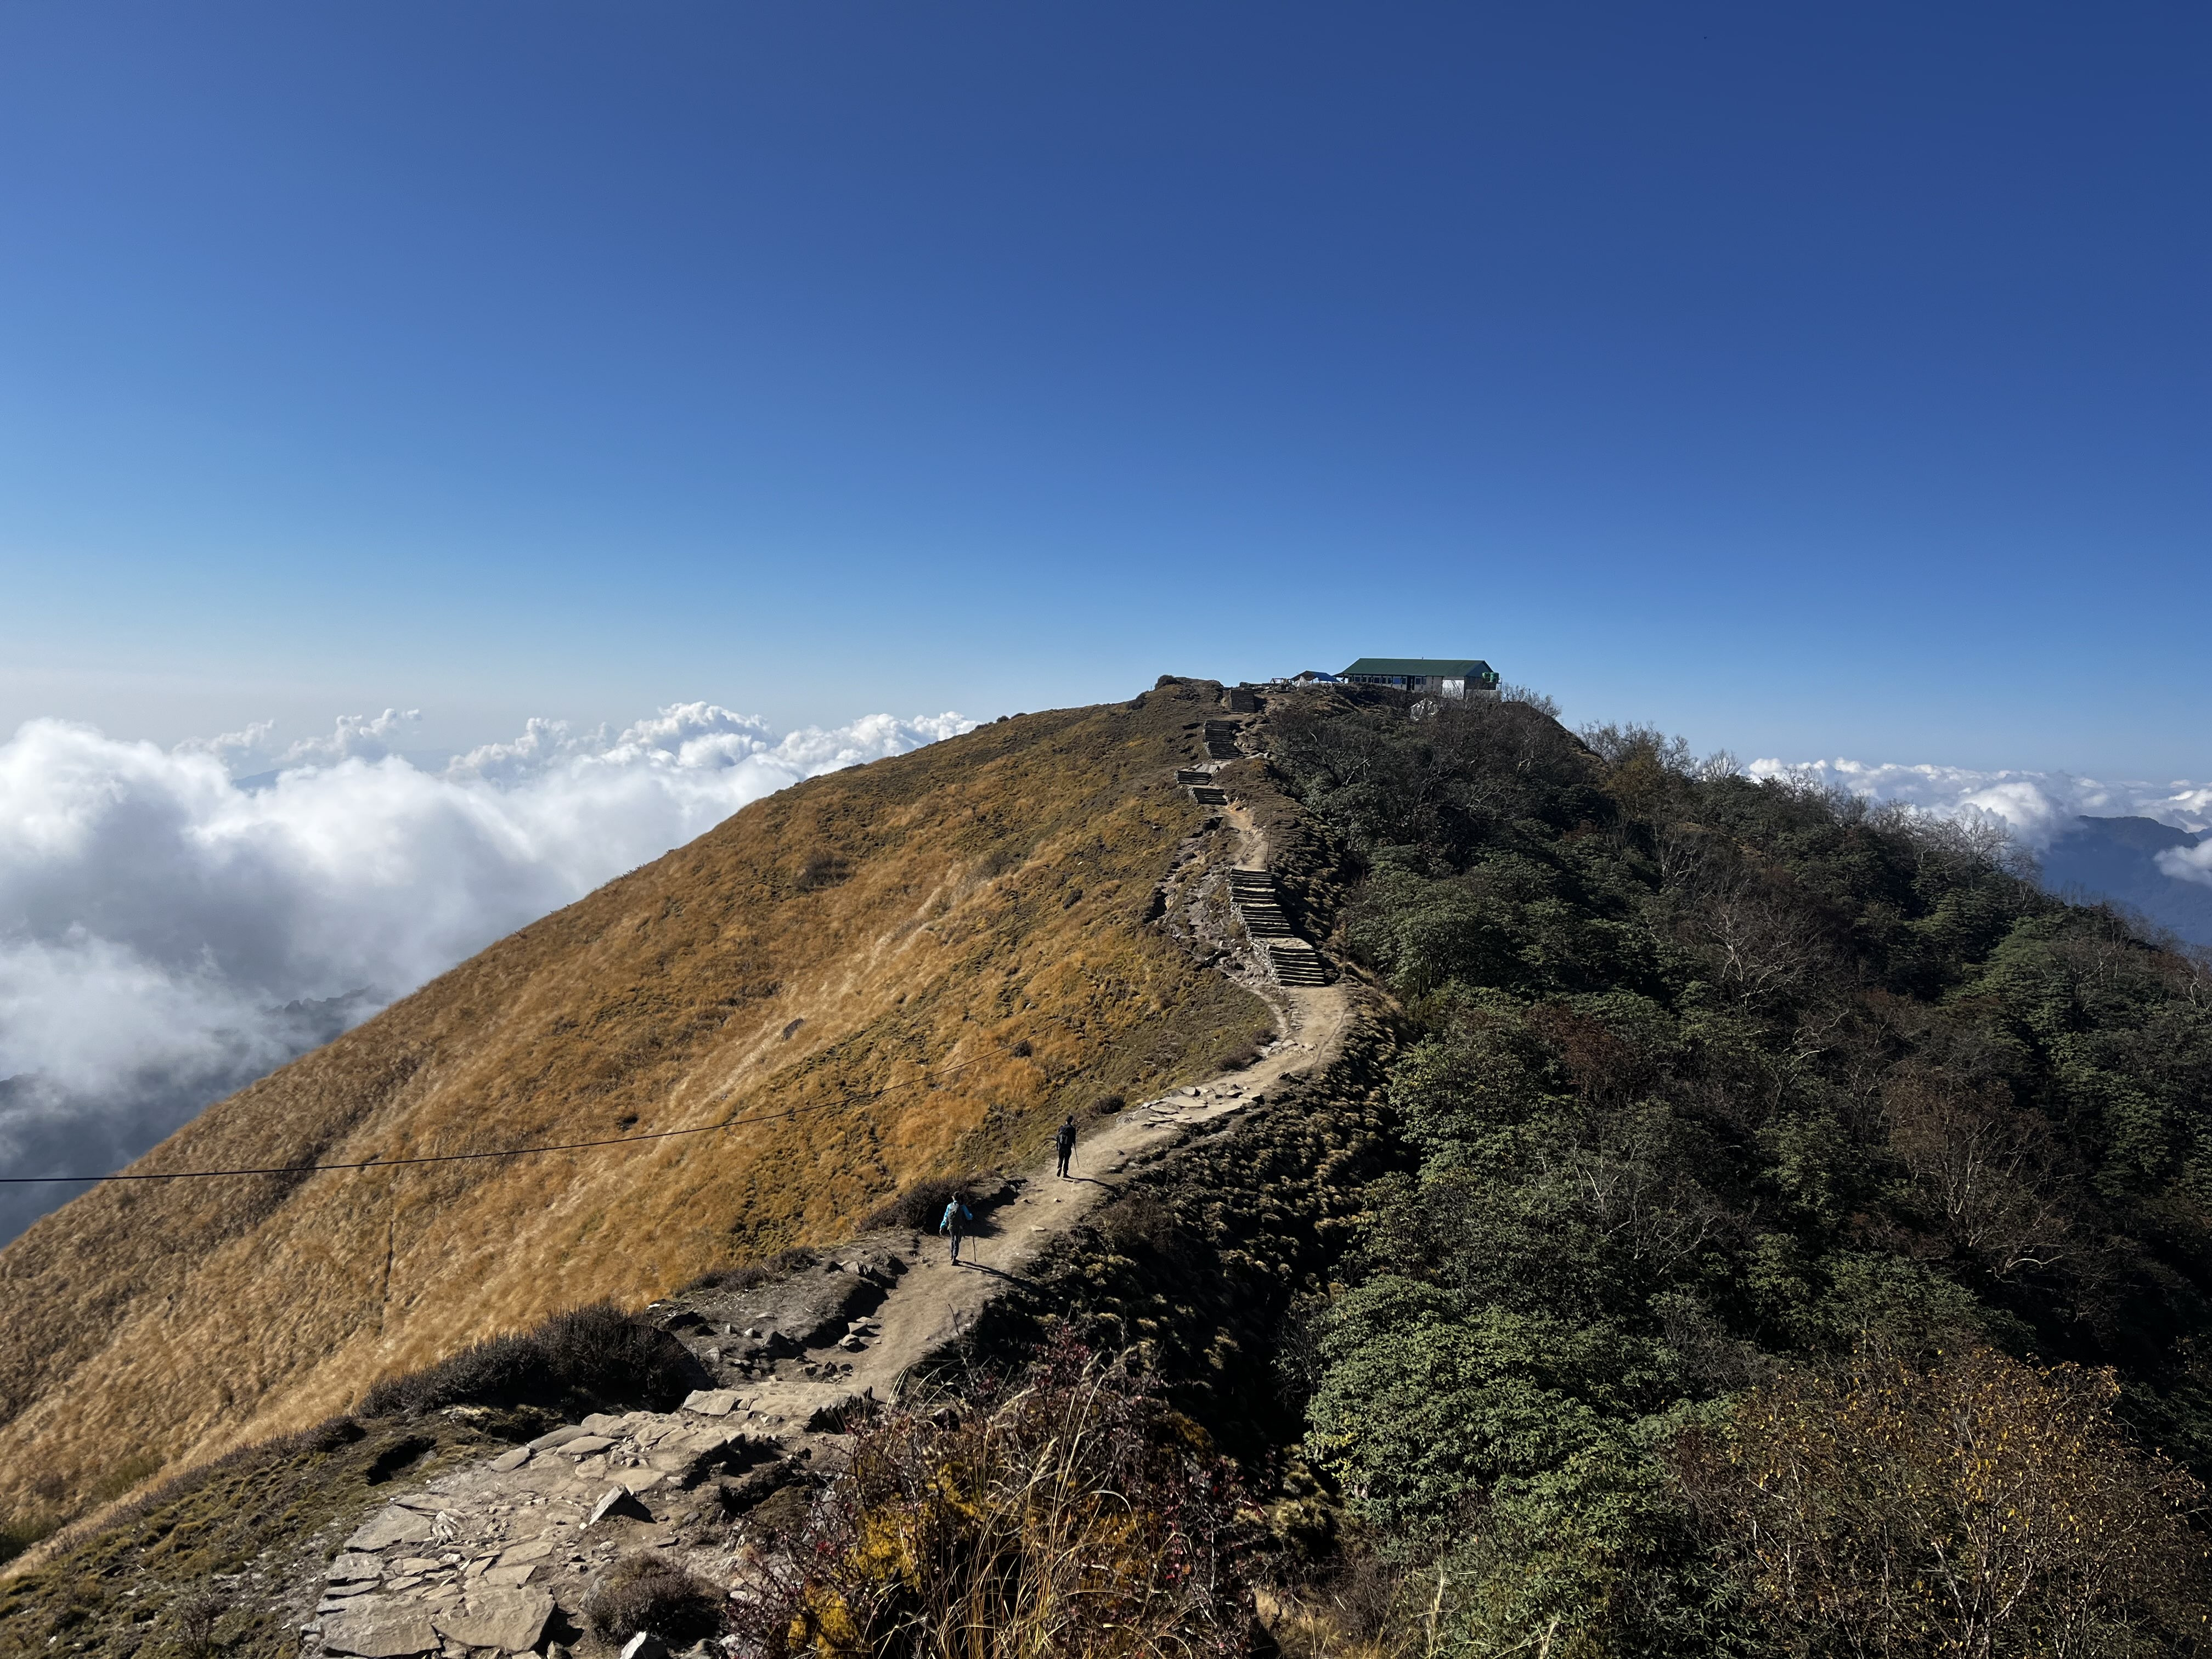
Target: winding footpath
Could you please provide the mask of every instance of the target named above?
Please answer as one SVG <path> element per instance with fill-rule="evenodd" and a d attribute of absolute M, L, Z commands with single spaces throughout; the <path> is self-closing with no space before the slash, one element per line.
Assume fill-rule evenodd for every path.
<path fill-rule="evenodd" d="M 1212 774 L 1238 754 L 1247 720 L 1207 721 L 1204 760 L 1176 775 L 1212 816 L 1186 847 L 1162 892 L 1170 929 L 1274 1010 L 1278 1035 L 1251 1066 L 1128 1107 L 1082 1139 L 1070 1179 L 1060 1179 L 1051 1154 L 1011 1176 L 957 1266 L 940 1241 L 902 1230 L 866 1234 L 772 1284 L 702 1288 L 652 1306 L 645 1314 L 684 1342 L 713 1382 L 674 1412 L 592 1417 L 405 1492 L 347 1533 L 314 1540 L 313 1572 L 293 1583 L 283 1599 L 297 1613 L 304 1659 L 334 1654 L 374 1659 L 575 1650 L 586 1658 L 611 1650 L 588 1632 L 583 1608 L 596 1575 L 619 1556 L 656 1550 L 715 1583 L 726 1583 L 759 1521 L 798 1504 L 811 1474 L 839 1468 L 848 1445 L 843 1414 L 856 1403 L 896 1400 L 908 1375 L 947 1351 L 1048 1244 L 1116 1191 L 1125 1172 L 1224 1127 L 1287 1076 L 1320 1071 L 1336 1057 L 1350 1016 L 1350 997 L 1273 903 L 1265 837 Z"/>

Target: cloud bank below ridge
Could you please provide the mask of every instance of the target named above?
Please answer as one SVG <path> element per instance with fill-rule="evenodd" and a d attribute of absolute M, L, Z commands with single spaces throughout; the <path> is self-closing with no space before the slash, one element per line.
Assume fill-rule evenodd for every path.
<path fill-rule="evenodd" d="M 37 1175 L 112 1168 L 138 1154 L 205 1105 L 337 1033 L 517 927 L 696 836 L 747 804 L 806 777 L 908 750 L 972 727 L 963 716 L 867 717 L 844 726 L 775 733 L 763 721 L 705 703 L 675 705 L 616 732 L 532 720 L 514 741 L 483 746 L 431 769 L 401 752 L 416 716 L 400 711 L 340 720 L 329 735 L 277 749 L 266 725 L 166 750 L 59 720 L 31 720 L 0 746 L 0 1174 Z M 0 1242 L 78 1189 L 64 1187 L 0 1187 Z"/>
<path fill-rule="evenodd" d="M 1801 763 L 1761 758 L 1744 769 L 1753 778 L 1793 777 L 1942 816 L 1980 816 L 2001 820 L 2019 843 L 2040 854 L 2080 830 L 2080 818 L 2142 817 L 2200 836 L 2212 827 L 2212 783 L 2188 781 L 2102 781 L 2057 771 L 1981 770 L 1929 764 L 1869 763 L 1841 758 Z M 2212 836 L 2192 845 L 2160 849 L 2150 860 L 2160 874 L 2173 880 L 2212 887 Z"/>

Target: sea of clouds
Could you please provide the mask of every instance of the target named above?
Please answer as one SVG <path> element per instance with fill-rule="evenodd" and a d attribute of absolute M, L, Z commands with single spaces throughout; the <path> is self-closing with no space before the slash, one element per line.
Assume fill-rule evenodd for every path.
<path fill-rule="evenodd" d="M 973 726 L 963 716 L 868 717 L 842 727 L 776 732 L 760 720 L 695 702 L 672 707 L 617 732 L 532 720 L 520 737 L 431 765 L 405 752 L 420 717 L 411 711 L 341 719 L 329 736 L 278 747 L 269 725 L 166 749 L 60 720 L 31 720 L 0 746 L 0 1174 L 21 1176 L 108 1170 L 137 1156 L 208 1103 L 335 1035 L 503 935 L 700 834 L 750 801 L 812 775 L 911 750 Z M 0 1186 L 0 1242 L 80 1188 Z"/>
<path fill-rule="evenodd" d="M 2079 817 L 2144 817 L 2195 834 L 2212 827 L 2212 784 L 2184 781 L 2100 780 L 2057 771 L 1980 770 L 1932 764 L 1870 763 L 1841 758 L 1800 763 L 1760 758 L 1743 769 L 1754 778 L 1793 777 L 1941 816 L 1987 817 L 2001 821 L 2018 843 L 2038 853 L 2075 829 Z M 2155 859 L 2160 871 L 2176 879 L 2212 885 L 2212 840 L 2196 847 L 2165 849 Z"/>
<path fill-rule="evenodd" d="M 518 738 L 431 764 L 408 748 L 419 716 L 399 711 L 339 720 L 327 736 L 279 746 L 269 725 L 166 749 L 59 720 L 33 720 L 0 746 L 0 1175 L 34 1175 L 107 1170 L 126 1163 L 212 1101 L 334 1036 L 504 934 L 700 834 L 749 802 L 809 776 L 904 751 L 972 727 L 962 716 L 869 717 L 842 727 L 777 732 L 760 720 L 696 702 L 674 706 L 617 732 L 532 720 Z M 2146 817 L 2193 833 L 2212 828 L 2212 783 L 2101 780 L 2063 774 L 1837 760 L 1758 760 L 1743 769 L 1755 778 L 1791 776 L 1936 814 L 1994 817 L 2033 852 L 2069 833 L 2079 817 Z M 80 1188 L 0 1186 L 0 1242 Z M 2155 854 L 2163 876 L 2212 888 L 2212 839 Z"/>

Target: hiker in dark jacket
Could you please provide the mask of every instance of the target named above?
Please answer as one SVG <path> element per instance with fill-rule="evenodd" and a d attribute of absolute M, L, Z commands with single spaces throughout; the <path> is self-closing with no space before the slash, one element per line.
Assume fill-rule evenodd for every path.
<path fill-rule="evenodd" d="M 1058 1159 L 1058 1174 L 1060 1178 L 1068 1178 L 1070 1161 L 1077 1141 L 1077 1129 L 1074 1117 L 1071 1113 L 1058 1130 L 1056 1139 Z"/>
<path fill-rule="evenodd" d="M 949 1235 L 951 1246 L 951 1260 L 957 1264 L 964 1222 L 973 1219 L 972 1213 L 959 1196 L 955 1195 L 947 1205 L 940 1223 L 940 1233 Z"/>

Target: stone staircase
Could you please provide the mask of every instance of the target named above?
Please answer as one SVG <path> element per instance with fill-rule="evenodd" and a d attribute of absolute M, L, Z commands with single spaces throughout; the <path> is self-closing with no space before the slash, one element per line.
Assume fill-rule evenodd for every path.
<path fill-rule="evenodd" d="M 1176 774 L 1177 783 L 1188 788 L 1194 799 L 1200 804 L 1212 806 L 1222 806 L 1229 804 L 1229 798 L 1225 791 L 1213 782 L 1212 771 L 1202 769 L 1182 769 Z"/>
<path fill-rule="evenodd" d="M 1227 720 L 1210 719 L 1205 722 L 1204 735 L 1208 757 L 1217 762 L 1238 759 L 1242 753 L 1237 744 L 1237 738 L 1241 727 L 1241 722 Z"/>
<path fill-rule="evenodd" d="M 1331 982 L 1326 965 L 1311 944 L 1296 933 L 1283 909 L 1272 873 L 1264 869 L 1233 868 L 1230 872 L 1232 910 L 1264 956 L 1274 981 L 1286 986 L 1322 986 Z"/>

